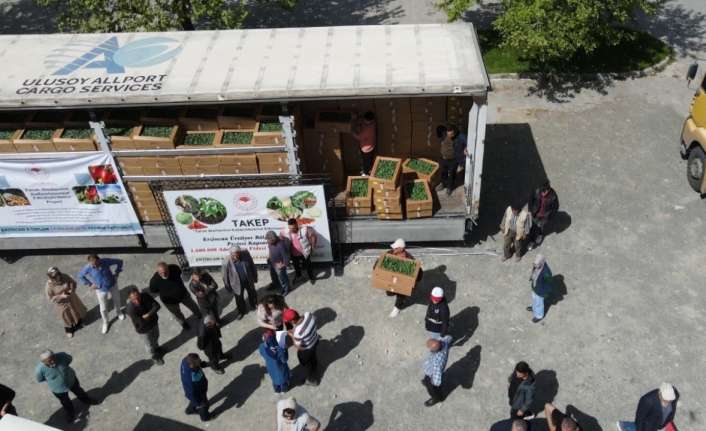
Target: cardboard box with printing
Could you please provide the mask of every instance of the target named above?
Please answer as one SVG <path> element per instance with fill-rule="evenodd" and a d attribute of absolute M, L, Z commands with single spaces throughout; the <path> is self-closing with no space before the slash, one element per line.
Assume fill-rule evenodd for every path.
<path fill-rule="evenodd" d="M 421 268 L 421 263 L 416 260 L 393 256 L 386 252 L 380 255 L 374 266 L 372 277 L 372 287 L 407 296 L 411 296 L 416 283 L 417 277 Z"/>
<path fill-rule="evenodd" d="M 145 162 L 143 157 L 119 157 L 117 161 L 124 175 L 131 176 L 140 176 L 145 175 L 143 169 Z M 144 184 L 142 183 L 137 183 L 129 182 L 137 188 L 137 184 Z"/>
<path fill-rule="evenodd" d="M 112 124 L 108 123 L 104 129 L 104 134 L 110 141 L 112 150 L 131 150 L 136 148 L 132 138 L 133 136 L 135 127 L 128 125 Z"/>
<path fill-rule="evenodd" d="M 352 112 L 357 114 L 357 116 L 361 116 L 369 111 L 375 113 L 375 103 L 373 99 L 344 99 L 339 102 L 338 106 L 338 110 Z"/>

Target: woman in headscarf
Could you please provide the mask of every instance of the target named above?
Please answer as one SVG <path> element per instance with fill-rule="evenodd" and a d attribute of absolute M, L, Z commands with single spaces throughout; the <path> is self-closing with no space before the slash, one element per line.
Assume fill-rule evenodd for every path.
<path fill-rule="evenodd" d="M 540 321 L 544 318 L 545 306 L 544 300 L 552 293 L 551 278 L 552 280 L 552 273 L 547 263 L 545 258 L 542 254 L 538 254 L 535 258 L 533 265 L 532 272 L 529 280 L 531 284 L 532 292 L 532 305 L 526 309 L 533 312 L 532 322 L 536 323 Z"/>
<path fill-rule="evenodd" d="M 302 406 L 298 405 L 294 398 L 289 398 L 278 401 L 277 406 L 277 431 L 320 431 L 320 422 L 310 415 Z"/>
<path fill-rule="evenodd" d="M 284 329 L 282 317 L 284 310 L 288 308 L 283 296 L 272 294 L 262 298 L 258 304 L 256 312 L 256 317 L 258 325 L 263 328 L 275 331 L 280 331 Z"/>
<path fill-rule="evenodd" d="M 267 370 L 272 380 L 273 388 L 276 393 L 282 393 L 288 390 L 291 377 L 290 370 L 288 366 L 288 353 L 284 344 L 286 339 L 282 339 L 282 344 L 278 341 L 274 331 L 268 329 L 263 333 L 262 342 L 259 347 L 259 352 L 265 361 Z M 285 336 L 283 332 L 281 336 Z"/>
<path fill-rule="evenodd" d="M 47 273 L 48 279 L 46 285 L 45 292 L 49 301 L 53 303 L 58 314 L 63 321 L 66 335 L 68 338 L 72 338 L 75 331 L 82 326 L 82 320 L 86 315 L 87 311 L 84 305 L 80 299 L 76 294 L 76 281 L 68 275 L 63 273 L 56 267 L 50 267 Z"/>

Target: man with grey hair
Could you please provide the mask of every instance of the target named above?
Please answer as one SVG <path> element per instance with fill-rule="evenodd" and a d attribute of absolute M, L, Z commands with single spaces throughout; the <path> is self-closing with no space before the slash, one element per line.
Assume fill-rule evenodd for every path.
<path fill-rule="evenodd" d="M 40 362 L 35 369 L 35 378 L 38 383 L 46 381 L 49 388 L 55 397 L 59 399 L 66 415 L 67 422 L 72 423 L 75 418 L 75 411 L 68 394 L 69 391 L 73 392 L 79 400 L 88 405 L 94 405 L 99 403 L 89 397 L 80 385 L 79 381 L 74 370 L 69 366 L 73 359 L 69 354 L 62 352 L 55 353 L 50 350 L 46 350 L 40 354 Z"/>
<path fill-rule="evenodd" d="M 525 420 L 521 419 L 515 419 L 514 421 L 513 419 L 511 431 L 527 431 L 528 429 L 527 423 Z"/>
<path fill-rule="evenodd" d="M 236 305 L 238 312 L 236 319 L 241 319 L 248 311 L 244 298 L 245 291 L 247 292 L 248 300 L 251 309 L 255 310 L 257 307 L 257 294 L 255 288 L 255 284 L 258 280 L 257 270 L 253 260 L 248 250 L 238 246 L 234 246 L 229 250 L 229 254 L 223 261 L 221 270 L 223 278 L 224 288 L 234 295 Z"/>
<path fill-rule="evenodd" d="M 290 259 L 288 247 L 284 240 L 279 237 L 274 231 L 268 231 L 265 237 L 268 244 L 268 263 L 273 287 L 280 290 L 282 296 L 286 296 L 289 292 L 289 278 L 287 273 L 287 269 Z"/>
<path fill-rule="evenodd" d="M 210 315 L 207 315 L 200 324 L 198 330 L 197 347 L 203 351 L 208 358 L 211 367 L 216 374 L 224 374 L 223 368 L 220 364 L 221 359 L 226 359 L 226 355 L 223 353 L 221 340 L 221 332 L 214 316 Z"/>

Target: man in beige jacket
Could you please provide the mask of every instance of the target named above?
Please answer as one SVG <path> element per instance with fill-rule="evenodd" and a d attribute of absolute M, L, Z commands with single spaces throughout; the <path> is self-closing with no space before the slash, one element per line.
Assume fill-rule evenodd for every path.
<path fill-rule="evenodd" d="M 504 244 L 503 247 L 503 261 L 507 260 L 515 254 L 516 261 L 520 261 L 524 252 L 524 248 L 526 240 L 530 232 L 532 224 L 532 218 L 529 213 L 527 205 L 521 207 L 516 204 L 507 207 L 502 221 L 500 225 L 500 229 L 503 235 Z"/>

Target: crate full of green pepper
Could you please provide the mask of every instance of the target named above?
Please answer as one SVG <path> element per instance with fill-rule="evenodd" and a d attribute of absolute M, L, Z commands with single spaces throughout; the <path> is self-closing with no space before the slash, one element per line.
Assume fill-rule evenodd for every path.
<path fill-rule="evenodd" d="M 408 174 L 413 174 L 416 178 L 428 180 L 433 186 L 437 182 L 439 175 L 439 164 L 432 160 L 424 158 L 410 158 L 405 161 L 403 165 L 403 173 Z"/>
<path fill-rule="evenodd" d="M 374 189 L 396 189 L 399 183 L 402 160 L 398 158 L 383 157 L 377 156 L 372 169 L 371 181 Z"/>
<path fill-rule="evenodd" d="M 372 279 L 372 287 L 411 297 L 422 264 L 417 260 L 391 255 L 385 252 L 378 259 L 373 270 Z"/>
<path fill-rule="evenodd" d="M 419 179 L 405 184 L 404 188 L 405 194 L 405 202 L 407 213 L 418 211 L 433 210 L 433 200 L 429 183 L 423 179 Z"/>
<path fill-rule="evenodd" d="M 350 176 L 348 179 L 346 191 L 346 206 L 349 208 L 366 208 L 370 209 L 372 205 L 372 192 L 369 180 L 369 177 L 355 176 Z"/>

